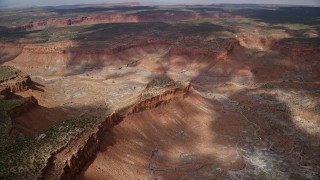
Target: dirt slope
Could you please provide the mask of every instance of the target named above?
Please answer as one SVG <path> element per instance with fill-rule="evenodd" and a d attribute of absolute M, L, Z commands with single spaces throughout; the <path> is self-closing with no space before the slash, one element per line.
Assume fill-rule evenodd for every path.
<path fill-rule="evenodd" d="M 235 84 L 221 85 L 205 88 L 197 87 L 200 92 L 193 91 L 187 97 L 156 108 L 131 115 L 127 117 L 117 126 L 105 134 L 102 145 L 94 160 L 87 168 L 82 175 L 82 179 L 126 179 L 130 178 L 139 179 L 147 178 L 170 179 L 188 178 L 195 179 L 260 178 L 273 179 L 293 179 L 303 177 L 315 178 L 319 169 L 316 165 L 320 162 L 318 150 L 319 144 L 319 115 L 314 111 L 318 107 L 311 105 L 319 103 L 319 97 L 311 95 L 316 92 L 318 84 L 308 83 L 303 84 L 295 83 L 276 83 L 260 88 L 245 88 Z M 303 100 L 299 86 L 312 93 Z M 295 92 L 295 97 L 290 96 Z"/>
<path fill-rule="evenodd" d="M 193 92 L 192 94 L 183 100 L 176 101 L 164 106 L 149 110 L 126 117 L 123 122 L 105 135 L 102 146 L 94 161 L 84 173 L 84 179 L 125 179 L 132 178 L 136 179 L 145 178 L 151 178 L 155 177 L 169 179 L 176 179 L 180 177 L 191 178 L 212 178 L 219 174 L 219 178 L 226 178 L 226 172 L 230 169 L 242 169 L 244 164 L 241 158 L 238 154 L 236 144 L 230 140 L 238 135 L 242 129 L 249 124 L 239 114 L 233 113 L 224 114 L 224 120 L 216 124 L 217 128 L 213 133 L 210 125 L 215 121 L 216 117 L 224 113 L 220 107 L 203 98 L 198 94 Z"/>

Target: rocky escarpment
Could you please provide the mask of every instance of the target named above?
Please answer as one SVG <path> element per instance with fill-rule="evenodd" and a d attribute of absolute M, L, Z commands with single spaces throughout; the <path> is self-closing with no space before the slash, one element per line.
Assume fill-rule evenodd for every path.
<path fill-rule="evenodd" d="M 101 48 L 95 49 L 87 48 L 75 47 L 43 46 L 34 45 L 12 44 L 0 44 L 0 48 L 12 48 L 23 47 L 23 53 L 27 53 L 46 54 L 70 54 L 74 53 L 89 54 L 102 54 L 113 55 L 121 52 L 128 49 L 132 48 L 136 48 L 148 46 L 153 45 L 163 45 L 168 46 L 173 44 L 173 42 L 165 40 L 154 39 L 150 39 L 150 40 L 139 42 L 124 44 L 120 44 L 113 47 L 107 48 Z"/>
<path fill-rule="evenodd" d="M 114 55 L 126 50 L 133 48 L 142 48 L 148 46 L 175 46 L 170 49 L 171 54 L 180 55 L 193 55 L 197 56 L 199 55 L 204 56 L 215 57 L 219 48 L 214 48 L 210 49 L 197 47 L 189 47 L 184 45 L 195 39 L 188 40 L 190 39 L 179 40 L 177 41 L 165 40 L 154 38 L 156 39 L 151 39 L 144 41 L 138 42 L 122 43 L 124 44 L 113 42 L 112 46 L 103 48 L 86 48 L 69 46 L 53 45 L 47 46 L 49 45 L 41 45 L 23 44 L 19 43 L 19 44 L 8 43 L 0 44 L 0 49 L 7 49 L 11 50 L 16 49 L 21 49 L 22 53 L 29 53 L 37 55 L 38 54 L 42 55 L 43 54 L 71 54 L 75 53 L 88 54 L 99 54 Z M 221 50 L 225 50 L 230 51 L 236 46 L 240 46 L 240 41 L 234 38 L 230 38 L 225 42 L 221 44 Z"/>
<path fill-rule="evenodd" d="M 86 16 L 66 19 L 51 19 L 34 22 L 31 22 L 27 24 L 21 25 L 14 28 L 10 29 L 10 31 L 26 31 L 39 30 L 44 29 L 50 27 L 63 27 L 72 26 L 87 25 L 105 23 L 127 23 L 148 22 L 171 21 L 175 21 L 192 19 L 211 18 L 238 18 L 241 16 L 234 15 L 227 13 L 212 14 L 206 13 L 201 13 L 179 12 L 154 12 L 156 13 L 140 14 L 127 15 L 121 14 L 108 15 Z"/>
<path fill-rule="evenodd" d="M 168 55 L 179 56 L 183 56 L 195 58 L 202 57 L 215 58 L 221 54 L 228 52 L 232 49 L 230 44 L 234 44 L 231 38 L 232 43 L 227 41 L 223 44 L 223 48 L 219 49 L 212 48 L 211 49 L 183 47 L 176 47 L 184 42 L 176 41 L 172 41 L 156 39 L 150 39 L 150 40 L 125 44 L 114 44 L 113 46 L 104 48 L 94 49 L 78 47 L 68 47 L 48 45 L 28 45 L 24 46 L 21 54 L 12 61 L 8 62 L 5 64 L 17 67 L 26 72 L 36 75 L 57 75 L 75 73 L 83 73 L 88 68 L 104 67 L 108 64 L 114 64 L 117 62 L 109 60 L 124 56 L 130 58 L 141 58 L 140 55 L 144 53 L 152 54 L 153 53 L 164 53 Z M 27 64 L 24 62 L 28 60 Z"/>
<path fill-rule="evenodd" d="M 134 106 L 129 114 L 132 114 L 140 112 L 145 110 L 154 108 L 160 105 L 163 105 L 168 103 L 173 100 L 184 98 L 188 94 L 191 89 L 191 84 L 187 84 L 185 85 L 177 86 L 167 87 L 163 89 L 162 88 L 160 92 L 150 92 L 150 90 L 147 91 L 142 94 L 141 97 L 140 101 L 134 105 Z M 155 90 L 158 91 L 160 90 Z"/>
<path fill-rule="evenodd" d="M 146 89 L 139 99 L 137 103 L 131 108 L 127 109 L 125 113 L 114 113 L 107 117 L 98 127 L 95 131 L 88 135 L 85 141 L 71 154 L 68 149 L 69 154 L 65 157 L 64 165 L 59 169 L 53 167 L 55 163 L 59 163 L 59 158 L 55 158 L 51 157 L 47 165 L 43 170 L 40 179 L 52 178 L 65 179 L 74 179 L 78 177 L 81 173 L 83 169 L 90 161 L 95 155 L 100 147 L 104 134 L 108 131 L 113 127 L 122 121 L 126 116 L 143 111 L 147 109 L 151 109 L 161 105 L 166 104 L 173 100 L 177 99 L 182 98 L 188 94 L 191 89 L 191 85 L 188 83 L 180 83 L 176 84 L 171 84 L 170 86 L 160 87 L 154 87 Z M 67 153 L 62 150 L 60 154 Z M 52 156 L 59 156 L 59 153 Z M 149 95 L 152 94 L 152 97 Z"/>
<path fill-rule="evenodd" d="M 118 14 L 114 15 L 103 15 L 87 17 L 81 17 L 66 19 L 52 19 L 35 22 L 30 23 L 15 27 L 10 31 L 24 31 L 39 30 L 44 29 L 48 27 L 63 27 L 79 25 L 86 25 L 104 23 L 118 23 L 127 22 L 125 23 L 134 22 L 139 22 L 139 20 L 137 16 L 127 15 Z"/>
<path fill-rule="evenodd" d="M 83 146 L 71 156 L 71 158 L 65 161 L 65 166 L 63 169 L 62 173 L 59 178 L 60 179 L 73 179 L 76 177 L 78 177 L 82 170 L 87 164 L 95 155 L 97 152 L 99 148 L 101 143 L 101 139 L 103 138 L 105 132 L 109 130 L 114 126 L 121 122 L 124 118 L 117 113 L 114 113 L 106 118 L 102 123 L 98 126 L 97 131 L 92 133 L 85 142 Z M 44 178 L 47 175 L 43 175 Z M 43 172 L 46 173 L 46 171 Z"/>
<path fill-rule="evenodd" d="M 12 92 L 15 93 L 24 91 L 29 89 L 30 86 L 32 82 L 31 83 L 31 78 L 29 76 L 25 76 L 14 80 L 10 80 L 2 84 L 5 86 Z"/>
<path fill-rule="evenodd" d="M 242 16 L 240 16 L 227 13 L 216 13 L 212 14 L 208 13 L 204 13 L 186 12 L 152 12 L 154 13 L 142 14 L 138 15 L 138 18 L 140 22 L 145 22 L 164 21 L 175 21 L 193 19 L 213 18 L 238 18 Z"/>
<path fill-rule="evenodd" d="M 26 74 L 15 68 L 10 66 L 0 66 L 0 95 L 3 96 L 4 99 L 11 97 L 14 93 L 21 92 L 27 90 L 28 90 L 32 83 L 30 77 Z"/>
<path fill-rule="evenodd" d="M 223 54 L 230 55 L 235 47 L 237 47 L 241 46 L 239 41 L 237 39 L 231 38 L 228 41 L 220 45 L 222 46 L 215 49 L 197 48 L 190 48 L 186 47 L 182 48 L 171 48 L 170 51 L 171 55 L 186 56 L 195 57 L 204 56 L 202 57 L 216 58 L 220 55 Z"/>
<path fill-rule="evenodd" d="M 126 50 L 133 48 L 142 48 L 148 46 L 164 46 L 179 45 L 184 43 L 182 42 L 175 42 L 167 40 L 151 39 L 146 41 L 115 45 L 114 47 L 94 49 L 77 47 L 60 47 L 50 46 L 28 45 L 24 45 L 18 44 L 16 45 L 23 48 L 22 53 L 43 54 L 68 54 L 70 55 L 75 53 L 88 54 L 97 54 L 114 55 Z M 169 53 L 176 55 L 187 55 L 202 56 L 215 57 L 219 53 L 213 50 L 198 48 L 194 48 L 182 47 L 180 48 L 171 48 Z M 224 48 L 229 51 L 234 45 L 239 42 L 231 38 Z M 2 44 L 0 47 L 16 48 L 14 44 Z"/>

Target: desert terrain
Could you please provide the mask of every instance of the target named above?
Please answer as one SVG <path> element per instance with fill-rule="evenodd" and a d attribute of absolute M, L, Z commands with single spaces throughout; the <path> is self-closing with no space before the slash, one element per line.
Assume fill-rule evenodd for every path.
<path fill-rule="evenodd" d="M 203 179 L 320 179 L 320 7 L 308 7 L 264 5 L 196 5 L 144 6 L 138 3 L 59 6 L 6 9 L 0 9 L 0 179 Z"/>

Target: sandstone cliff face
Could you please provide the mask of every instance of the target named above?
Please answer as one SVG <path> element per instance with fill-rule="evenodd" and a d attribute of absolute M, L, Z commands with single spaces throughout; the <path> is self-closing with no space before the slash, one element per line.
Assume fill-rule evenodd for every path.
<path fill-rule="evenodd" d="M 31 85 L 31 81 L 30 77 L 26 74 L 15 68 L 10 66 L 1 66 L 0 72 L 1 76 L 0 83 L 0 95 L 5 96 L 3 97 L 8 98 L 10 97 L 15 93 L 24 91 L 29 89 L 30 85 Z"/>
<path fill-rule="evenodd" d="M 12 61 L 7 62 L 6 64 L 14 66 L 29 74 L 40 75 L 56 75 L 78 73 L 83 73 L 88 68 L 102 67 L 115 63 L 110 61 L 110 59 L 114 59 L 123 54 L 127 57 L 134 56 L 139 56 L 139 54 L 132 53 L 133 49 L 142 53 L 150 53 L 169 52 L 168 55 L 179 56 L 190 58 L 197 58 L 201 57 L 214 58 L 218 58 L 222 53 L 227 55 L 233 50 L 235 46 L 240 46 L 238 41 L 230 38 L 230 42 L 226 42 L 223 47 L 218 50 L 186 47 L 176 48 L 175 45 L 179 45 L 180 42 L 174 42 L 165 40 L 151 39 L 151 40 L 139 42 L 120 45 L 110 48 L 92 49 L 77 47 L 49 46 L 29 45 L 24 46 L 21 54 Z M 24 62 L 28 60 L 28 64 Z"/>
<path fill-rule="evenodd" d="M 24 91 L 28 90 L 31 84 L 32 83 L 30 77 L 28 76 L 26 76 L 20 79 L 7 81 L 8 82 L 2 83 L 13 93 L 15 93 Z"/>
<path fill-rule="evenodd" d="M 44 29 L 50 27 L 62 27 L 82 25 L 87 25 L 105 23 L 125 23 L 146 22 L 169 21 L 173 21 L 193 19 L 210 18 L 239 18 L 240 16 L 230 14 L 226 13 L 215 14 L 199 13 L 181 12 L 177 13 L 165 12 L 156 12 L 156 13 L 132 15 L 117 14 L 111 15 L 85 16 L 81 17 L 66 19 L 52 19 L 35 22 L 30 23 L 18 26 L 12 29 L 11 31 L 26 31 L 39 30 Z"/>
<path fill-rule="evenodd" d="M 101 15 L 97 16 L 82 17 L 66 19 L 52 19 L 35 22 L 30 23 L 15 27 L 12 31 L 24 31 L 41 30 L 50 27 L 63 27 L 81 25 L 86 25 L 104 23 L 111 23 L 132 22 L 139 22 L 139 20 L 137 16 L 125 15 L 120 14 L 117 14 L 113 15 L 109 15 L 105 16 Z"/>
<path fill-rule="evenodd" d="M 71 158 L 65 162 L 65 166 L 63 170 L 63 172 L 60 176 L 59 179 L 73 179 L 79 175 L 87 163 L 94 157 L 100 146 L 101 140 L 103 137 L 104 133 L 123 120 L 124 117 L 121 117 L 118 113 L 114 113 L 106 118 L 106 120 L 102 122 L 99 126 L 96 132 L 92 133 L 85 142 L 85 144 L 74 154 L 73 154 Z"/>
<path fill-rule="evenodd" d="M 164 21 L 175 21 L 193 19 L 212 18 L 238 18 L 241 16 L 234 15 L 227 13 L 210 14 L 208 13 L 197 13 L 191 12 L 193 13 L 187 12 L 156 12 L 152 13 L 144 14 L 138 16 L 139 21 L 141 22 L 145 22 Z"/>
<path fill-rule="evenodd" d="M 59 154 L 53 154 L 50 158 L 46 168 L 43 169 L 41 177 L 39 179 L 45 178 L 54 174 L 55 177 L 51 177 L 49 178 L 68 179 L 74 179 L 78 177 L 81 173 L 83 169 L 87 164 L 93 158 L 97 152 L 101 144 L 103 138 L 106 131 L 108 131 L 113 127 L 122 121 L 125 117 L 135 113 L 137 113 L 147 109 L 151 109 L 156 107 L 160 105 L 166 104 L 175 99 L 182 98 L 188 94 L 191 89 L 191 85 L 189 83 L 186 87 L 182 88 L 174 87 L 176 88 L 170 88 L 166 90 L 162 93 L 158 95 L 151 98 L 142 100 L 137 103 L 125 116 L 122 116 L 118 113 L 114 113 L 107 117 L 98 127 L 95 132 L 89 135 L 87 139 L 76 152 L 72 153 L 72 154 L 65 162 L 63 169 L 58 172 L 50 172 L 54 169 L 50 168 L 54 162 L 54 156 L 57 156 Z"/>
<path fill-rule="evenodd" d="M 160 105 L 166 104 L 173 100 L 181 98 L 183 98 L 188 94 L 191 89 L 191 84 L 188 84 L 187 86 L 183 88 L 180 87 L 176 87 L 172 89 L 171 88 L 158 95 L 155 96 L 148 99 L 142 100 L 135 105 L 129 114 L 132 114 L 140 112 L 145 110 L 154 108 Z"/>
<path fill-rule="evenodd" d="M 53 46 L 25 45 L 23 48 L 21 53 L 13 60 L 6 63 L 8 65 L 16 67 L 30 74 L 42 74 L 51 75 L 55 74 L 59 75 L 64 74 L 68 74 L 72 72 L 83 72 L 86 68 L 91 67 L 104 66 L 105 64 L 112 63 L 109 59 L 114 59 L 114 57 L 126 50 L 135 49 L 151 52 L 157 52 L 163 49 L 167 49 L 171 45 L 171 41 L 155 40 L 148 40 L 148 41 L 119 45 L 114 47 L 97 49 L 91 49 L 78 47 L 76 48 L 71 47 Z M 14 49 L 15 48 L 12 44 L 8 44 L 8 48 Z M 2 46 L 7 46 L 6 44 Z"/>

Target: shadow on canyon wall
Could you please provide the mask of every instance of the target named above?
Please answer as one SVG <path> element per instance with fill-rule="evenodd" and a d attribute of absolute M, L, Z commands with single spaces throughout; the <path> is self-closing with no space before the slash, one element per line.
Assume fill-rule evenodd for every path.
<path fill-rule="evenodd" d="M 78 35 L 72 39 L 77 42 L 80 47 L 88 45 L 88 42 L 93 41 L 109 41 L 113 43 L 121 44 L 125 43 L 134 42 L 152 39 L 159 39 L 171 41 L 174 41 L 180 38 L 187 36 L 197 35 L 202 37 L 206 37 L 212 33 L 217 32 L 224 30 L 225 27 L 209 23 L 201 23 L 197 25 L 192 23 L 184 22 L 175 23 L 155 22 L 146 22 L 144 23 L 116 23 L 98 24 L 90 26 L 82 30 L 77 33 Z"/>
<path fill-rule="evenodd" d="M 88 69 L 94 69 L 98 70 L 116 63 L 119 63 L 125 66 L 133 60 L 136 59 L 138 60 L 143 57 L 145 53 L 157 53 L 157 49 L 155 47 L 153 51 L 147 48 L 144 50 L 145 47 L 149 45 L 154 46 L 168 46 L 169 47 L 173 44 L 178 43 L 178 41 L 188 36 L 199 36 L 204 38 L 215 32 L 219 32 L 225 29 L 221 26 L 216 25 L 209 23 L 202 23 L 196 26 L 188 23 L 171 24 L 160 22 L 155 22 L 151 23 L 127 23 L 105 24 L 101 24 L 93 25 L 78 32 L 76 37 L 72 39 L 78 44 L 74 47 L 67 49 L 66 52 L 71 52 L 85 48 L 89 53 L 71 53 L 67 54 L 69 60 L 67 66 L 70 67 L 71 72 L 66 75 L 74 75 L 84 73 L 86 68 Z M 129 53 L 130 49 L 136 49 L 137 54 Z M 71 69 L 74 66 L 79 66 L 79 71 Z M 103 56 L 103 52 L 108 55 Z M 113 58 L 113 62 L 109 60 Z M 156 37 L 150 39 L 149 37 Z M 105 42 L 111 42 L 108 44 Z"/>
<path fill-rule="evenodd" d="M 44 87 L 43 85 L 38 83 L 34 81 L 32 81 L 31 85 L 28 87 L 32 90 L 38 91 L 43 92 L 44 92 L 43 86 Z"/>
<path fill-rule="evenodd" d="M 36 137 L 52 128 L 59 125 L 59 123 L 73 119 L 87 116 L 88 112 L 96 112 L 96 114 L 101 113 L 102 107 L 93 105 L 77 105 L 70 107 L 66 105 L 55 107 L 50 108 L 40 105 L 35 105 L 29 104 L 31 105 L 27 107 L 23 107 L 26 109 L 21 109 L 17 108 L 11 118 L 12 123 L 12 127 L 11 132 L 12 137 L 16 137 L 20 136 L 20 134 L 26 137 Z M 14 98 L 20 98 L 19 96 Z"/>
<path fill-rule="evenodd" d="M 1 26 L 0 27 L 0 40 L 2 44 L 2 47 L 0 47 L 0 65 L 6 62 L 14 59 L 19 56 L 22 52 L 23 50 L 24 44 L 20 44 L 22 39 L 26 38 L 31 35 L 41 31 L 25 31 L 17 32 L 11 31 L 13 30 L 7 27 Z M 14 47 L 14 49 L 11 48 Z M 13 45 L 16 44 L 18 45 Z"/>

